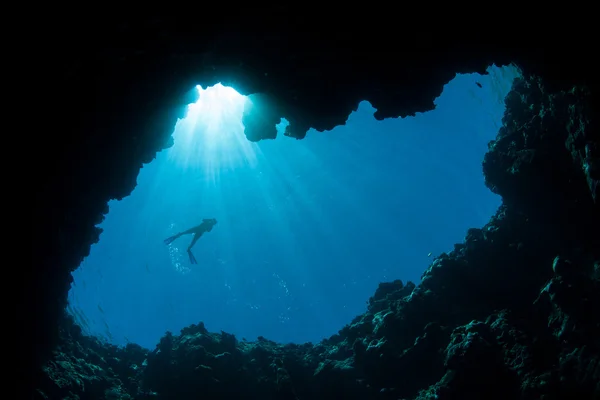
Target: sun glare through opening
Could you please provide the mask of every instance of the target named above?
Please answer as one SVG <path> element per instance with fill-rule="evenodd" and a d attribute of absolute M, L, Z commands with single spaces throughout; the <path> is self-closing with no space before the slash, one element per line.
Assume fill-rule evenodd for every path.
<path fill-rule="evenodd" d="M 204 89 L 200 86 L 195 87 L 199 93 L 199 97 L 196 103 L 190 104 L 185 117 L 177 122 L 173 133 L 174 145 L 169 151 L 169 157 L 183 168 L 203 169 L 208 172 L 216 173 L 220 169 L 234 169 L 242 164 L 255 162 L 255 146 L 245 138 L 242 118 L 245 104 L 250 99 L 238 93 L 233 88 L 224 86 L 220 83 Z"/>

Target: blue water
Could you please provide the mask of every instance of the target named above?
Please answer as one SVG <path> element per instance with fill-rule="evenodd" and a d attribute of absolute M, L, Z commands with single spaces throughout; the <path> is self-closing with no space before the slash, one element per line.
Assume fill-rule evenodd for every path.
<path fill-rule="evenodd" d="M 260 335 L 281 342 L 316 342 L 333 334 L 366 309 L 366 302 L 380 282 L 396 279 L 418 281 L 434 255 L 451 250 L 470 227 L 481 227 L 496 210 L 501 200 L 485 188 L 480 164 L 489 142 L 496 135 L 504 109 L 503 100 L 517 71 L 513 68 L 490 68 L 490 75 L 459 75 L 445 87 L 434 111 L 407 118 L 375 121 L 371 105 L 363 101 L 345 125 L 324 133 L 312 131 L 301 142 L 281 135 L 276 140 L 250 143 L 242 135 L 241 115 L 245 98 L 220 85 L 202 92 L 199 102 L 174 129 L 175 146 L 158 154 L 156 160 L 142 168 L 134 193 L 121 201 L 110 201 L 100 240 L 74 275 L 69 308 L 88 332 L 121 346 L 130 341 L 152 349 L 167 329 L 177 334 L 181 328 L 203 320 L 210 331 L 224 330 L 251 341 Z M 185 251 L 192 237 L 185 236 L 166 246 L 163 239 L 213 217 L 219 221 L 212 231 L 203 235 L 193 250 L 199 265 L 191 265 Z"/>

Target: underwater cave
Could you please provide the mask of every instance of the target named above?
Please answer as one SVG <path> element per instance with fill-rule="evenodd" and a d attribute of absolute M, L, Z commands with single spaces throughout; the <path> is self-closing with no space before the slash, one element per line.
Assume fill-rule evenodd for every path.
<path fill-rule="evenodd" d="M 373 108 L 364 101 L 342 126 L 328 132 L 311 132 L 300 142 L 283 135 L 286 120 L 281 123 L 277 140 L 252 143 L 244 137 L 242 119 L 246 101 L 251 100 L 220 84 L 200 91 L 199 100 L 190 106 L 185 117 L 177 123 L 173 134 L 174 144 L 141 169 L 136 188 L 126 199 L 110 202 L 99 241 L 74 275 L 69 310 L 88 333 L 114 344 L 125 345 L 130 341 L 152 350 L 166 331 L 178 332 L 186 326 L 202 321 L 210 330 L 224 331 L 249 340 L 262 336 L 280 343 L 316 343 L 333 335 L 354 318 L 366 311 L 366 302 L 381 282 L 397 280 L 418 282 L 433 256 L 452 250 L 452 244 L 463 239 L 469 227 L 483 226 L 497 210 L 501 200 L 486 188 L 480 166 L 488 144 L 496 136 L 504 111 L 504 98 L 518 73 L 515 67 L 491 68 L 488 75 L 460 75 L 450 82 L 436 102 L 436 110 L 399 120 L 375 121 Z M 163 246 L 163 239 L 213 216 L 219 221 L 213 232 L 202 236 L 192 250 L 199 264 L 191 264 L 185 251 L 193 236 L 189 235 Z M 369 131 L 376 140 L 365 141 L 364 132 Z"/>
<path fill-rule="evenodd" d="M 341 22 L 338 30 L 302 30 L 304 19 L 269 20 L 269 33 L 255 29 L 265 17 L 254 13 L 202 26 L 185 17 L 143 18 L 64 23 L 79 35 L 51 28 L 43 39 L 63 61 L 47 67 L 52 78 L 48 86 L 57 99 L 43 111 L 46 124 L 62 127 L 62 134 L 41 136 L 34 158 L 40 177 L 34 196 L 34 221 L 48 239 L 33 247 L 33 273 L 27 277 L 27 301 L 17 303 L 17 315 L 29 327 L 19 339 L 33 356 L 25 362 L 25 383 L 16 390 L 35 399 L 333 399 L 596 399 L 600 394 L 600 255 L 599 211 L 600 149 L 596 118 L 598 90 L 590 52 L 578 52 L 577 60 L 569 59 L 574 38 L 588 37 L 589 23 L 547 35 L 545 42 L 520 41 L 530 30 L 489 33 L 485 47 L 456 31 L 448 31 L 437 42 L 427 39 L 429 24 L 412 31 L 402 50 L 380 23 L 377 44 L 361 41 L 363 33 Z M 201 237 L 188 255 L 189 235 L 165 245 L 164 239 L 199 223 L 203 218 L 216 218 L 218 223 Z M 89 46 L 83 50 L 73 38 L 86 39 Z M 518 69 L 498 79 L 512 62 Z M 207 101 L 221 92 L 226 102 Z M 64 124 L 66 103 L 71 124 Z"/>

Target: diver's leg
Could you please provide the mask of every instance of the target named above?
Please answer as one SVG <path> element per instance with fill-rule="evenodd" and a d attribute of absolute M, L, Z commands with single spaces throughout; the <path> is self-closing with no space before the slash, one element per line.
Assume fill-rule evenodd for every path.
<path fill-rule="evenodd" d="M 188 251 L 190 251 L 195 244 L 202 235 L 202 233 L 195 233 L 191 242 L 188 248 Z"/>
<path fill-rule="evenodd" d="M 197 264 L 197 262 L 194 255 L 193 254 L 190 249 L 187 250 L 189 258 L 191 264 Z"/>
<path fill-rule="evenodd" d="M 181 231 L 181 235 L 196 233 L 199 231 L 200 226 L 196 226 L 182 232 Z"/>
<path fill-rule="evenodd" d="M 184 234 L 182 233 L 177 233 L 177 234 L 170 237 L 164 240 L 164 243 L 168 245 L 178 238 Z"/>
<path fill-rule="evenodd" d="M 202 233 L 195 233 L 191 242 L 187 250 L 191 265 L 192 264 L 197 264 L 195 257 L 191 251 L 192 248 L 200 237 L 202 236 Z"/>

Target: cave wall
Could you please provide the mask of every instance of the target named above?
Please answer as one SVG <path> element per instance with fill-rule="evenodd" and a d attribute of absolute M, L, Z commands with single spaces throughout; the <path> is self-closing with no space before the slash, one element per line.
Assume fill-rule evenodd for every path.
<path fill-rule="evenodd" d="M 482 28 L 490 23 L 472 18 L 444 23 L 413 20 L 409 27 L 390 20 L 381 12 L 373 16 L 379 23 L 364 27 L 368 16 L 339 18 L 323 16 L 307 19 L 274 7 L 267 12 L 256 9 L 212 20 L 195 12 L 183 17 L 135 18 L 118 17 L 53 21 L 38 39 L 48 80 L 44 89 L 53 96 L 42 117 L 47 133 L 41 135 L 35 146 L 34 165 L 36 176 L 32 219 L 36 230 L 44 232 L 45 241 L 35 241 L 31 274 L 26 276 L 25 300 L 19 303 L 17 313 L 31 335 L 22 335 L 33 355 L 25 364 L 34 367 L 47 358 L 57 339 L 57 322 L 66 304 L 71 274 L 99 238 L 100 230 L 96 226 L 107 212 L 107 201 L 126 197 L 134 188 L 140 167 L 154 159 L 156 152 L 169 146 L 175 119 L 183 117 L 186 105 L 194 101 L 194 85 L 210 86 L 219 82 L 233 87 L 242 94 L 261 93 L 260 112 L 244 115 L 248 140 L 272 138 L 272 126 L 283 116 L 290 122 L 288 135 L 301 139 L 310 127 L 324 131 L 343 123 L 361 100 L 368 100 L 377 109 L 376 118 L 402 117 L 434 108 L 433 101 L 456 73 L 483 72 L 491 64 L 517 63 L 525 75 L 541 75 L 549 90 L 570 88 L 573 84 L 587 84 L 595 94 L 591 51 L 572 52 L 571 45 L 589 36 L 590 26 L 580 21 L 577 26 L 558 31 L 549 26 L 539 40 L 540 27 L 488 30 L 482 42 Z"/>
<path fill-rule="evenodd" d="M 195 399 L 199 396 L 212 399 L 250 398 L 271 399 L 408 399 L 419 400 L 482 399 L 514 399 L 529 400 L 596 399 L 600 397 L 600 313 L 600 260 L 600 209 L 589 183 L 600 179 L 597 156 L 581 162 L 590 132 L 589 93 L 584 87 L 560 92 L 547 92 L 541 78 L 516 79 L 505 101 L 506 109 L 501 127 L 484 158 L 483 169 L 487 187 L 502 197 L 503 203 L 485 226 L 468 230 L 465 240 L 433 259 L 418 285 L 398 281 L 380 283 L 363 314 L 357 316 L 336 334 L 316 344 L 279 344 L 261 337 L 250 342 L 225 332 L 210 333 L 202 322 L 185 327 L 177 334 L 167 332 L 152 351 L 131 343 L 121 348 L 82 334 L 82 330 L 67 313 L 61 324 L 59 344 L 50 361 L 44 364 L 33 398 Z"/>

